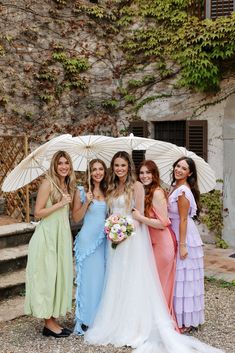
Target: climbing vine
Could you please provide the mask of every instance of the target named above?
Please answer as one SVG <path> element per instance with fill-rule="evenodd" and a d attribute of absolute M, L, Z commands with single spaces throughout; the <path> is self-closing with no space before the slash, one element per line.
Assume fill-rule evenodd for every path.
<path fill-rule="evenodd" d="M 218 89 L 224 66 L 228 60 L 235 59 L 235 12 L 231 16 L 218 18 L 214 21 L 209 19 L 203 20 L 188 15 L 188 10 L 190 6 L 190 1 L 186 0 L 135 0 L 127 3 L 120 10 L 120 15 L 119 22 L 120 26 L 129 29 L 129 33 L 128 40 L 123 40 L 123 45 L 129 59 L 136 63 L 144 60 L 158 63 L 160 71 L 164 69 L 167 60 L 173 60 L 181 66 L 181 73 L 180 84 L 203 91 L 212 91 Z M 133 22 L 139 22 L 137 29 L 132 30 Z"/>
<path fill-rule="evenodd" d="M 202 223 L 205 223 L 209 230 L 214 232 L 216 239 L 216 245 L 219 247 L 223 248 L 227 248 L 228 246 L 226 242 L 222 239 L 223 221 L 223 205 L 222 194 L 220 190 L 214 190 L 209 193 L 203 194 L 201 196 L 201 203 L 203 211 L 200 217 Z"/>
<path fill-rule="evenodd" d="M 2 87 L 0 91 L 0 111 L 4 117 L 10 117 L 12 124 L 33 131 L 33 120 L 46 131 L 51 121 L 59 119 L 79 125 L 82 119 L 99 117 L 103 114 L 115 122 L 123 116 L 127 122 L 139 116 L 142 108 L 146 105 L 176 95 L 178 85 L 208 91 L 219 89 L 220 81 L 224 74 L 234 70 L 235 52 L 235 15 L 219 18 L 215 21 L 198 19 L 190 13 L 191 0 L 110 0 L 106 1 L 62 0 L 45 1 L 45 6 L 33 5 L 29 0 L 26 7 L 21 0 L 15 4 L 7 3 L 2 5 L 1 12 L 2 20 L 0 42 L 0 56 L 4 69 L 0 69 Z M 195 115 L 201 114 L 201 106 L 196 106 Z M 14 16 L 19 17 L 14 29 Z M 49 133 L 57 132 L 53 126 Z M 19 19 L 27 18 L 27 24 Z M 12 17 L 7 13 L 14 13 Z"/>
<path fill-rule="evenodd" d="M 40 83 L 41 89 L 43 89 L 39 96 L 39 98 L 45 103 L 52 102 L 55 96 L 60 96 L 63 91 L 67 89 L 72 90 L 84 90 L 87 86 L 87 81 L 85 77 L 81 77 L 80 73 L 87 71 L 89 67 L 88 60 L 84 57 L 73 56 L 61 50 L 54 49 L 51 59 L 48 60 L 40 67 L 39 72 L 34 76 Z M 63 70 L 63 80 L 58 81 L 57 77 L 58 73 L 56 69 L 52 66 L 56 63 L 61 63 Z"/>

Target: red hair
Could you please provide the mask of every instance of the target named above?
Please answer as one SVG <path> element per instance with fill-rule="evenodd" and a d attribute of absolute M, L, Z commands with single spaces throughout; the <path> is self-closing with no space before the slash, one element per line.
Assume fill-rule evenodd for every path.
<path fill-rule="evenodd" d="M 138 180 L 140 181 L 139 177 L 141 168 L 145 166 L 152 175 L 152 181 L 150 185 L 145 186 L 145 216 L 150 217 L 150 213 L 152 206 L 153 195 L 156 188 L 160 187 L 160 175 L 159 170 L 157 166 L 154 161 L 150 160 L 145 160 L 139 165 L 138 170 Z"/>

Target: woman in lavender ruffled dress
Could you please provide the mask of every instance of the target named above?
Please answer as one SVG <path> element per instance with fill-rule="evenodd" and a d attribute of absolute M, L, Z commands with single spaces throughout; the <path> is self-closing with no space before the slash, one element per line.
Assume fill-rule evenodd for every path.
<path fill-rule="evenodd" d="M 173 178 L 172 187 L 168 200 L 168 210 L 172 228 L 176 235 L 178 243 L 178 251 L 176 269 L 176 277 L 174 297 L 174 307 L 179 328 L 184 332 L 188 332 L 199 325 L 204 323 L 204 272 L 203 257 L 202 240 L 193 219 L 199 212 L 199 199 L 200 195 L 197 182 L 197 173 L 195 163 L 191 158 L 186 157 L 182 157 L 173 164 Z"/>

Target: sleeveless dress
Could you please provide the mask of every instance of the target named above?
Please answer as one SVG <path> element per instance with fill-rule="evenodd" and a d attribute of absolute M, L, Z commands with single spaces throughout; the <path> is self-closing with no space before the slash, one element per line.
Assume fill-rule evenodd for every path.
<path fill-rule="evenodd" d="M 74 249 L 76 265 L 76 298 L 75 321 L 75 325 L 74 332 L 78 334 L 84 334 L 80 324 L 84 324 L 90 326 L 93 322 L 101 296 L 104 282 L 105 264 L 106 238 L 104 231 L 104 227 L 107 211 L 106 202 L 104 201 L 93 200 L 86 213 L 84 218 L 82 228 L 75 238 Z M 85 192 L 83 187 L 79 187 L 81 202 L 84 203 L 86 198 Z"/>
<path fill-rule="evenodd" d="M 154 255 L 159 276 L 164 295 L 169 309 L 170 314 L 175 321 L 176 321 L 173 305 L 173 299 L 175 282 L 176 262 L 176 258 L 177 244 L 175 235 L 170 227 L 170 220 L 164 229 L 158 229 L 148 226 Z M 159 219 L 163 223 L 162 217 L 159 210 L 156 210 L 153 206 L 150 212 L 150 217 L 152 218 Z M 177 323 L 176 328 L 177 330 Z"/>
<path fill-rule="evenodd" d="M 33 235 L 29 243 L 28 254 L 28 258 L 26 272 L 26 286 L 25 309 L 25 314 L 34 316 L 40 318 L 48 319 L 52 316 L 56 318 L 60 316 L 65 316 L 68 311 L 71 311 L 72 305 L 73 271 L 72 248 L 72 238 L 69 220 L 69 207 L 68 205 L 55 211 L 48 216 L 42 219 L 37 226 Z M 47 202 L 46 207 L 52 207 L 50 197 Z"/>
<path fill-rule="evenodd" d="M 179 334 L 174 328 L 174 324 L 171 319 L 163 294 L 156 268 L 149 235 L 147 227 L 143 224 L 136 223 L 135 234 L 129 237 L 114 249 L 111 246 L 110 242 L 108 242 L 108 248 L 105 283 L 101 301 L 93 324 L 84 335 L 85 341 L 91 344 L 102 345 L 112 344 L 117 347 L 124 346 L 130 346 L 136 348 L 133 352 L 140 353 L 218 353 L 222 351 L 201 342 L 195 338 Z M 126 212 L 125 201 L 124 196 L 122 195 L 113 200 L 113 214 L 127 216 L 131 217 L 131 212 Z"/>
<path fill-rule="evenodd" d="M 178 250 L 176 266 L 176 278 L 174 298 L 174 307 L 179 328 L 183 326 L 188 327 L 192 326 L 196 327 L 200 324 L 204 324 L 204 274 L 203 255 L 202 242 L 200 235 L 192 217 L 196 215 L 197 206 L 193 195 L 190 189 L 187 186 L 183 185 L 173 191 L 170 195 L 168 201 L 168 210 L 171 221 L 172 228 L 176 235 L 177 240 L 179 243 L 179 217 L 177 200 L 179 196 L 184 194 L 189 201 L 190 205 L 187 222 L 186 243 L 188 250 L 188 257 L 184 260 L 181 261 Z"/>

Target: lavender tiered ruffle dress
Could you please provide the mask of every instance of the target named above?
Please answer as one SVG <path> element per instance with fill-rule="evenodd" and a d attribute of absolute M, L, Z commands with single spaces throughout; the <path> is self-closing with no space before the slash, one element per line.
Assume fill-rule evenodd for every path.
<path fill-rule="evenodd" d="M 191 326 L 196 327 L 200 324 L 204 324 L 204 271 L 202 241 L 197 228 L 192 218 L 196 215 L 197 206 L 193 195 L 190 189 L 187 186 L 183 185 L 173 191 L 170 195 L 168 201 L 168 210 L 172 228 L 176 235 L 177 240 L 179 243 L 179 226 L 178 197 L 184 194 L 190 203 L 187 226 L 186 239 L 186 243 L 188 251 L 188 255 L 185 260 L 181 260 L 179 256 L 179 249 L 178 249 L 176 269 L 176 277 L 174 297 L 174 307 L 179 328 L 180 327 L 187 327 Z"/>

